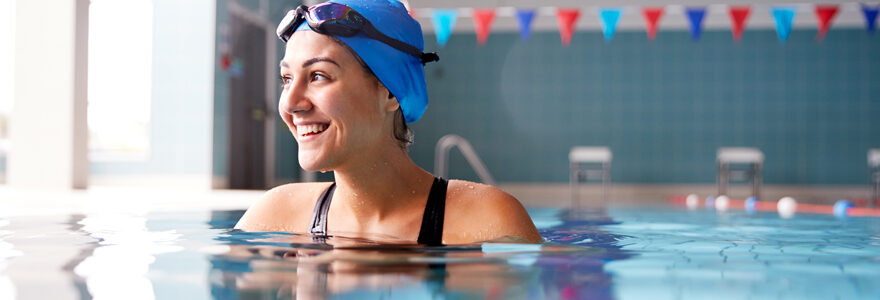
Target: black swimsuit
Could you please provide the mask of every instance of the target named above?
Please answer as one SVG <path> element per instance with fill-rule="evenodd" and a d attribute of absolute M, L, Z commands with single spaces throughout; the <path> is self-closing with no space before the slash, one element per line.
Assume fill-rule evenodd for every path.
<path fill-rule="evenodd" d="M 423 244 L 434 246 L 442 245 L 442 237 L 445 207 L 446 193 L 448 183 L 446 179 L 435 177 L 427 201 L 424 212 L 420 231 L 417 242 Z M 309 233 L 313 235 L 326 236 L 327 230 L 327 217 L 329 208 L 336 185 L 334 182 L 321 195 L 316 203 L 309 228 Z"/>

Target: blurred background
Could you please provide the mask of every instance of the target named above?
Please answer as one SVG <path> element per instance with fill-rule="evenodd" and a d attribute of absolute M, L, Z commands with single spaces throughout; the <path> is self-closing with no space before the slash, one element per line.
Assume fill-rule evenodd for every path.
<path fill-rule="evenodd" d="M 652 1 L 411 1 L 407 4 L 425 31 L 425 50 L 439 52 L 440 62 L 426 66 L 430 105 L 424 117 L 412 126 L 416 138 L 409 155 L 427 171 L 435 170 L 436 144 L 443 135 L 456 134 L 467 140 L 496 182 L 531 205 L 568 204 L 572 146 L 602 146 L 613 152 L 610 174 L 613 201 L 647 201 L 675 194 L 715 194 L 718 172 L 717 150 L 723 147 L 751 147 L 763 153 L 763 187 L 765 196 L 801 194 L 800 198 L 817 202 L 870 197 L 873 180 L 867 152 L 880 146 L 880 36 L 868 29 L 864 4 L 841 1 L 776 1 L 771 3 L 689 0 L 676 2 Z M 296 144 L 277 114 L 278 64 L 285 47 L 273 34 L 279 19 L 302 2 L 275 0 L 0 1 L 0 25 L 0 185 L 30 187 L 147 186 L 258 190 L 289 182 L 332 179 L 332 175 L 303 172 L 298 165 Z M 448 177 L 482 181 L 462 153 L 453 149 L 448 156 Z M 575 8 L 579 13 L 569 45 L 562 44 L 556 8 Z M 729 5 L 747 5 L 751 9 L 740 41 L 733 38 Z M 832 3 L 839 7 L 823 40 L 817 37 L 819 25 L 815 5 Z M 477 42 L 474 11 L 496 9 L 486 43 Z M 772 12 L 779 7 L 796 11 L 789 36 L 782 38 Z M 645 6 L 664 8 L 655 39 L 646 34 Z M 608 7 L 617 7 L 621 15 L 610 38 L 599 12 Z M 48 19 L 43 1 L 67 14 L 75 26 Z M 527 38 L 522 37 L 519 9 L 535 11 Z M 438 30 L 439 9 L 452 9 L 455 24 Z M 693 32 L 693 9 L 705 9 L 697 33 Z M 740 199 L 748 194 L 749 184 L 734 185 Z M 65 47 L 43 47 L 64 41 Z M 732 180 L 744 183 L 749 179 L 741 176 Z"/>

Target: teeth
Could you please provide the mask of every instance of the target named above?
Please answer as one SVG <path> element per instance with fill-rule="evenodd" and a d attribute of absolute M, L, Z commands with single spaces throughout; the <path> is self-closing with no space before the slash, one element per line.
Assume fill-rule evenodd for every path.
<path fill-rule="evenodd" d="M 305 135 L 313 133 L 318 133 L 322 132 L 327 129 L 328 126 L 325 124 L 311 124 L 307 125 L 303 125 L 297 126 L 297 131 L 299 135 Z"/>

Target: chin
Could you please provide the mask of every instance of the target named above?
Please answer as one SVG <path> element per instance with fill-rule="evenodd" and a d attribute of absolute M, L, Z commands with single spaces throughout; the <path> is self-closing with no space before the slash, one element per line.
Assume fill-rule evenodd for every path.
<path fill-rule="evenodd" d="M 322 160 L 316 154 L 310 153 L 307 151 L 300 151 L 298 157 L 299 163 L 302 169 L 312 172 L 320 171 L 325 170 L 323 171 L 329 170 L 324 164 Z"/>

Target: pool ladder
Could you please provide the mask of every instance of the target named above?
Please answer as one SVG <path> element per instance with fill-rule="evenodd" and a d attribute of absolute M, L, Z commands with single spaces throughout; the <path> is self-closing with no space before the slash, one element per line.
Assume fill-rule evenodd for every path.
<path fill-rule="evenodd" d="M 477 173 L 483 183 L 495 186 L 497 184 L 469 142 L 460 136 L 453 134 L 449 134 L 440 138 L 437 143 L 435 149 L 435 156 L 434 175 L 440 177 L 447 178 L 448 155 L 452 147 L 457 147 L 475 172 Z"/>

